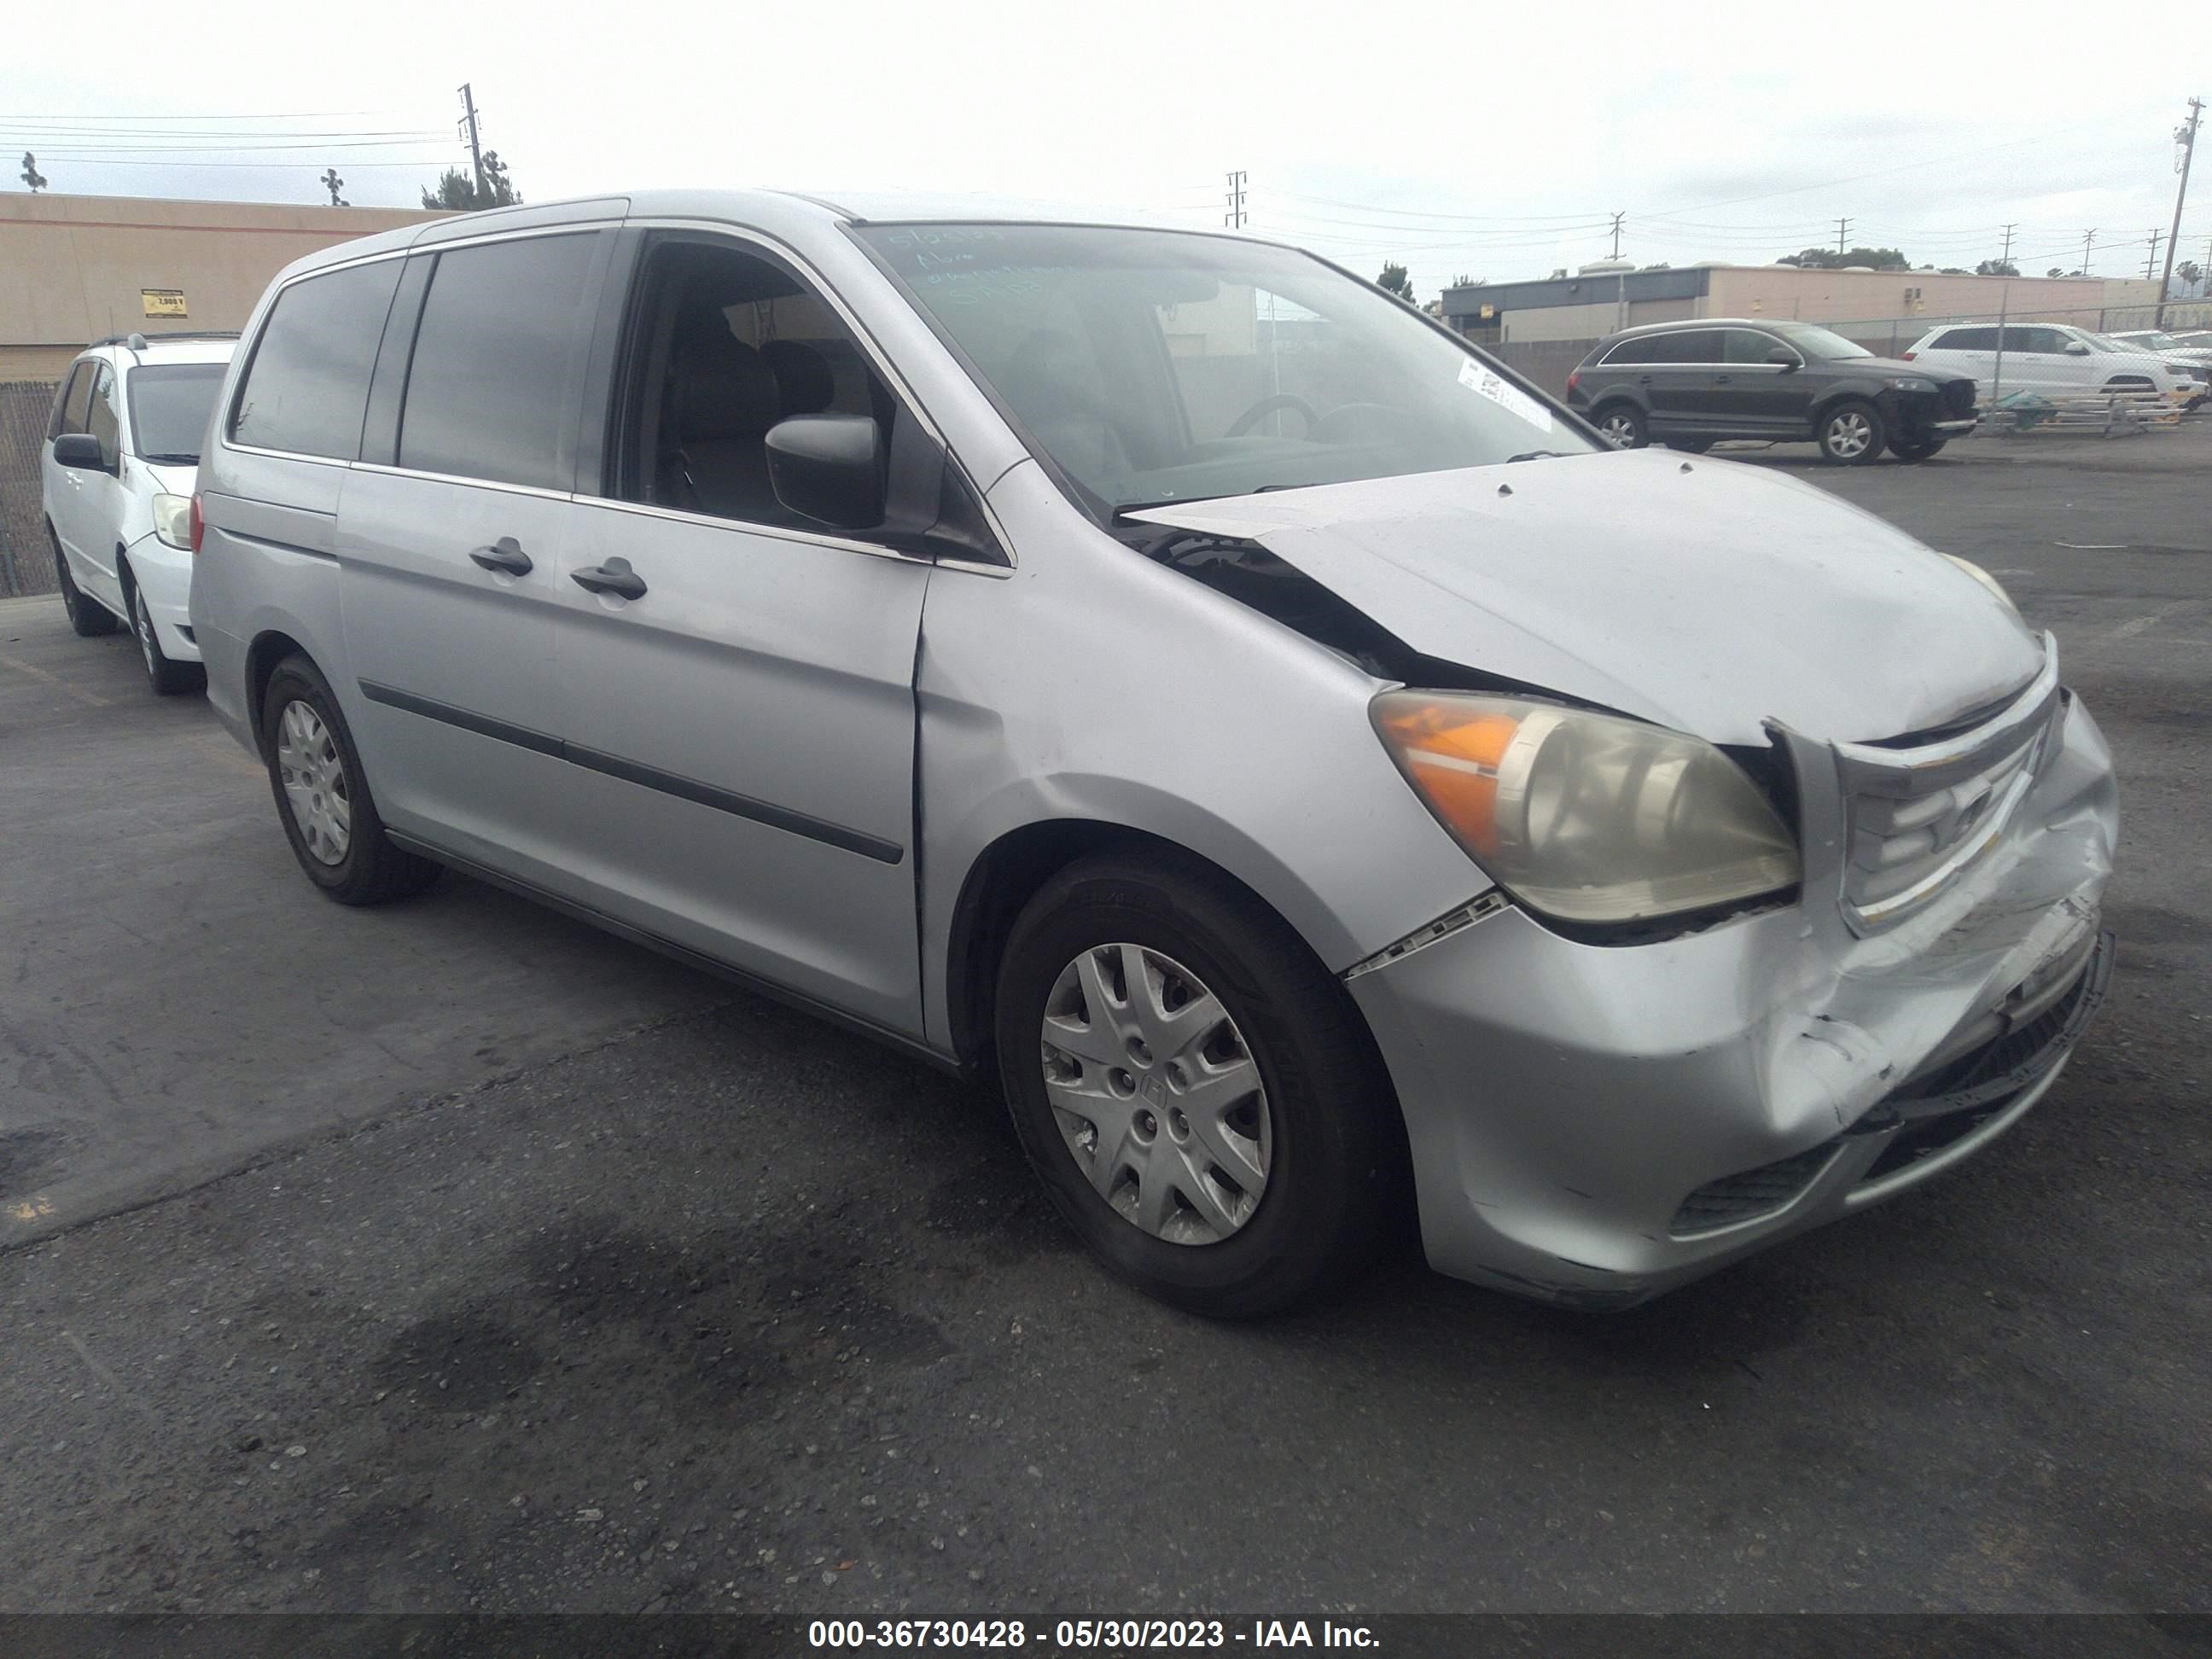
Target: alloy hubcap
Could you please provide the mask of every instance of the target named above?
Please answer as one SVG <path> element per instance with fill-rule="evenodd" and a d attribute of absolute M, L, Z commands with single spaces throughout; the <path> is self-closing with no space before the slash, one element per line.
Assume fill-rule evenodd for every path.
<path fill-rule="evenodd" d="M 1158 951 L 1120 942 L 1091 948 L 1063 968 L 1052 989 L 1042 1021 L 1041 1052 L 1047 1094 L 1068 1152 L 1099 1194 L 1130 1223 L 1168 1243 L 1200 1246 L 1224 1240 L 1249 1223 L 1266 1190 L 1273 1150 L 1272 1117 L 1256 1063 L 1236 1024 L 1217 997 L 1188 969 Z"/>
<path fill-rule="evenodd" d="M 1854 412 L 1847 412 L 1835 417 L 1831 422 L 1828 430 L 1830 446 L 1836 453 L 1846 457 L 1856 457 L 1868 448 L 1872 429 L 1866 419 Z"/>
<path fill-rule="evenodd" d="M 280 777 L 295 826 L 311 854 L 326 866 L 343 862 L 349 845 L 351 810 L 345 771 L 334 741 L 314 708 L 301 700 L 288 703 L 280 715 L 277 750 Z"/>
<path fill-rule="evenodd" d="M 1624 416 L 1615 415 L 1607 418 L 1601 428 L 1601 434 L 1617 447 L 1626 447 L 1632 442 L 1635 434 L 1633 422 Z"/>

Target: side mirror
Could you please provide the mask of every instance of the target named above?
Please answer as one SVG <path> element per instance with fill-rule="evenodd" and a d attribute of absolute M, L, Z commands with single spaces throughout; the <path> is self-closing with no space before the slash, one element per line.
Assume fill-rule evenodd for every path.
<path fill-rule="evenodd" d="M 870 416 L 840 414 L 811 414 L 788 417 L 769 429 L 764 440 L 769 477 L 778 500 L 793 513 L 842 530 L 872 528 L 882 523 L 885 513 L 884 461 L 881 429 Z"/>
<path fill-rule="evenodd" d="M 2087 343 L 2078 340 L 2070 340 L 2063 349 L 2065 355 L 2075 356 L 2087 356 L 2091 355 L 2092 349 Z"/>
<path fill-rule="evenodd" d="M 1769 351 L 1765 360 L 1766 363 L 1778 366 L 1786 370 L 1795 370 L 1802 366 L 1802 359 L 1788 348 L 1778 346 Z"/>
<path fill-rule="evenodd" d="M 72 433 L 60 435 L 54 441 L 54 460 L 64 467 L 106 472 L 108 468 L 98 439 L 89 433 Z"/>

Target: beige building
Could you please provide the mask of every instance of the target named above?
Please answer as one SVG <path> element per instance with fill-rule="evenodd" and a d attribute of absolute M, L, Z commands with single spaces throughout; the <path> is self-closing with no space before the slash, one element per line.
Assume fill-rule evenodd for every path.
<path fill-rule="evenodd" d="M 275 272 L 307 252 L 360 236 L 441 216 L 422 210 L 18 193 L 0 199 L 0 380 L 54 380 L 89 340 L 109 333 L 186 329 L 239 330 Z"/>
<path fill-rule="evenodd" d="M 1878 349 L 1902 349 L 1937 323 L 2013 315 L 2101 330 L 2151 327 L 2158 283 L 2143 279 L 1997 277 L 1917 270 L 1822 270 L 1791 266 L 1710 264 L 1654 270 L 1589 265 L 1569 277 L 1446 289 L 1443 313 L 1453 325 L 1478 340 L 1504 343 L 1592 340 L 1624 326 L 1703 317 L 1770 318 L 1821 323 Z"/>

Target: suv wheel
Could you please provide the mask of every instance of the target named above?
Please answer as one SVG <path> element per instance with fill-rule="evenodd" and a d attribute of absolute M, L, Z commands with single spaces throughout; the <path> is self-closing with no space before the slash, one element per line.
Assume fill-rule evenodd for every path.
<path fill-rule="evenodd" d="M 106 608 L 82 593 L 76 583 L 67 559 L 50 525 L 48 533 L 56 569 L 59 591 L 71 629 L 79 637 L 95 637 L 114 632 L 118 622 Z"/>
<path fill-rule="evenodd" d="M 1252 1317 L 1275 1311 L 1334 1284 L 1364 1260 L 1392 1212 L 1407 1213 L 1389 1087 L 1356 1007 L 1292 932 L 1262 906 L 1193 860 L 1103 856 L 1083 860 L 1054 878 L 1026 906 L 1011 934 L 998 980 L 994 1025 L 1001 1079 L 1024 1149 L 1059 1213 L 1107 1267 L 1152 1297 L 1214 1317 Z"/>
<path fill-rule="evenodd" d="M 435 881 L 441 866 L 397 848 L 385 834 L 343 714 L 324 676 L 307 657 L 295 654 L 280 664 L 270 680 L 261 708 L 262 745 L 279 815 L 302 872 L 329 897 L 349 905 L 370 905 L 418 893 Z"/>
<path fill-rule="evenodd" d="M 159 696 L 171 696 L 205 690 L 204 671 L 201 664 L 172 661 L 162 650 L 143 589 L 136 581 L 125 581 L 132 615 L 133 631 L 138 641 L 153 690 Z"/>
<path fill-rule="evenodd" d="M 1886 428 L 1881 415 L 1872 404 L 1858 399 L 1846 399 L 1832 406 L 1821 416 L 1817 431 L 1817 444 L 1825 460 L 1841 465 L 1868 465 L 1879 459 L 1887 441 Z"/>
<path fill-rule="evenodd" d="M 1620 449 L 1638 449 L 1646 447 L 1649 441 L 1647 427 L 1642 412 L 1631 404 L 1619 402 L 1596 412 L 1593 421 L 1601 434 Z"/>

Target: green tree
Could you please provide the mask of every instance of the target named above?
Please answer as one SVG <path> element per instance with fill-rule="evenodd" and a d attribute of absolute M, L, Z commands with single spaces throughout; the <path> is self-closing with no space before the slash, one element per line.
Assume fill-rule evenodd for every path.
<path fill-rule="evenodd" d="M 2204 270 L 2193 260 L 2185 259 L 2176 264 L 2173 274 L 2185 285 L 2194 287 L 2204 276 Z"/>
<path fill-rule="evenodd" d="M 1782 257 L 1777 263 L 1809 269 L 1838 269 L 1862 265 L 1877 270 L 1911 270 L 1910 259 L 1897 249 L 1856 246 L 1845 252 L 1815 247 L 1807 248 L 1796 254 Z"/>
<path fill-rule="evenodd" d="M 2008 260 L 1984 260 L 1978 263 L 1973 273 L 1978 275 L 2016 277 L 2021 274 L 2017 266 Z"/>
<path fill-rule="evenodd" d="M 36 193 L 46 186 L 49 180 L 37 168 L 33 154 L 27 150 L 22 156 L 21 177 L 32 193 Z"/>
<path fill-rule="evenodd" d="M 524 198 L 514 186 L 506 167 L 495 151 L 486 150 L 482 156 L 486 189 L 479 192 L 471 174 L 453 167 L 445 171 L 434 189 L 425 189 L 421 192 L 422 206 L 433 210 L 468 211 L 521 204 Z"/>
<path fill-rule="evenodd" d="M 1386 264 L 1376 281 L 1378 286 L 1410 304 L 1414 303 L 1414 295 L 1406 265 L 1394 262 Z"/>

